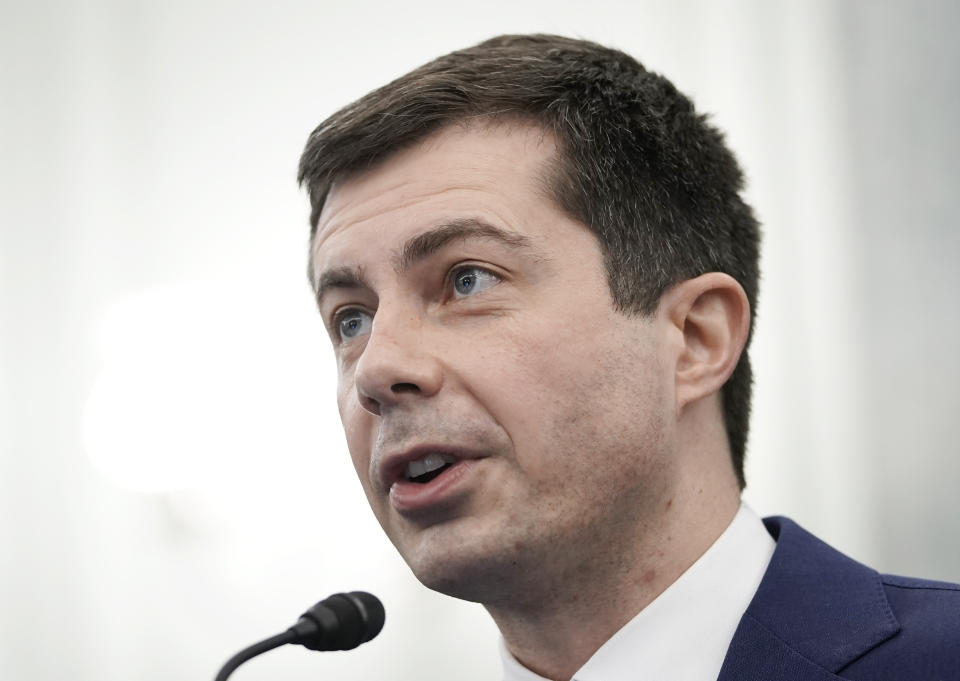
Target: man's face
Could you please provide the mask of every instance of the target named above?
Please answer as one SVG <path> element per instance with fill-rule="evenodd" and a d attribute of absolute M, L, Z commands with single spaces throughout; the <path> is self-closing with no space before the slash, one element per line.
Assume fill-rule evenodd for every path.
<path fill-rule="evenodd" d="M 627 316 L 614 310 L 596 237 L 547 199 L 543 180 L 556 147 L 549 135 L 532 126 L 449 127 L 367 172 L 334 186 L 320 217 L 313 254 L 321 311 L 335 348 L 339 371 L 338 404 L 353 462 L 374 513 L 413 571 L 426 585 L 455 596 L 488 603 L 516 597 L 517 589 L 573 577 L 597 561 L 616 562 L 668 485 L 674 393 L 663 325 L 655 318 Z"/>

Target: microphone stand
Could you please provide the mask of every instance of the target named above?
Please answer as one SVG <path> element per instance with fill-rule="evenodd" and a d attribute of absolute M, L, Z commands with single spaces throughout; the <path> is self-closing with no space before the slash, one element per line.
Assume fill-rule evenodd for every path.
<path fill-rule="evenodd" d="M 242 650 L 229 659 L 223 666 L 214 681 L 227 681 L 228 677 L 243 663 L 254 657 L 285 644 L 290 643 L 295 641 L 296 635 L 290 630 L 283 632 L 258 643 L 252 645 Z"/>
<path fill-rule="evenodd" d="M 243 663 L 256 656 L 288 643 L 298 643 L 310 649 L 320 651 L 352 649 L 378 635 L 383 627 L 385 616 L 383 605 L 376 597 L 367 592 L 337 593 L 316 604 L 301 616 L 298 622 L 285 631 L 241 650 L 227 661 L 216 676 L 215 681 L 225 681 Z"/>

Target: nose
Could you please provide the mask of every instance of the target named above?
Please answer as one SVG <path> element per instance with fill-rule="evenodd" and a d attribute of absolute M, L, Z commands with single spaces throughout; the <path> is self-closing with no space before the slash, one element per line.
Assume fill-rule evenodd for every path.
<path fill-rule="evenodd" d="M 394 314 L 381 306 L 374 319 L 373 326 L 355 370 L 355 385 L 360 405 L 367 411 L 379 416 L 383 411 L 409 401 L 433 395 L 439 391 L 443 381 L 443 372 L 434 348 L 424 330 L 423 322 L 415 315 Z"/>

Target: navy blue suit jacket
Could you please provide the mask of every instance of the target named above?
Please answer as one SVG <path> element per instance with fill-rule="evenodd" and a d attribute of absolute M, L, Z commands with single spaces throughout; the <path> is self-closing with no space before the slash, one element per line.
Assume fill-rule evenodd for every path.
<path fill-rule="evenodd" d="M 824 681 L 842 679 L 858 681 L 960 681 L 960 585 L 883 575 L 839 553 L 786 518 L 774 517 L 763 521 L 778 545 L 756 594 L 739 624 L 717 681 Z"/>

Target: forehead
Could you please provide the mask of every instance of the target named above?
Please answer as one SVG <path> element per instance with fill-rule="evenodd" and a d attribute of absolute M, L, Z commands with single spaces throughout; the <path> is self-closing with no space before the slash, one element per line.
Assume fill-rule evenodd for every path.
<path fill-rule="evenodd" d="M 465 218 L 480 218 L 516 230 L 535 230 L 545 210 L 557 210 L 547 196 L 546 177 L 557 148 L 553 138 L 540 128 L 530 125 L 499 123 L 445 128 L 412 147 L 396 153 L 371 170 L 337 183 L 332 187 L 319 218 L 312 253 L 316 271 L 322 270 L 328 260 L 355 259 L 357 247 L 370 247 L 372 238 L 378 242 L 404 239 L 439 222 Z"/>

